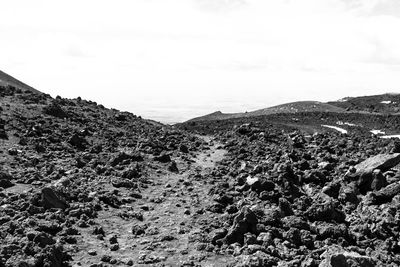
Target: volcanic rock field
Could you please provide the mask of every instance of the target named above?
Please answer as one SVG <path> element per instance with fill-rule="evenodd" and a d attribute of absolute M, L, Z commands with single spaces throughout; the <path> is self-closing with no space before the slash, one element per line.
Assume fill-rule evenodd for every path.
<path fill-rule="evenodd" d="M 303 111 L 281 114 L 188 122 L 172 126 L 145 119 L 130 113 L 106 108 L 100 104 L 79 98 L 73 99 L 57 98 L 32 90 L 6 85 L 0 87 L 0 266 L 47 266 L 218 266 L 243 267 L 284 266 L 313 267 L 400 266 L 400 142 L 395 138 L 382 138 L 381 134 L 371 134 L 374 129 L 390 134 L 400 134 L 399 114 L 387 113 L 388 108 L 377 109 L 368 101 L 369 114 L 357 101 L 342 105 L 346 112 Z M 344 128 L 346 132 L 341 132 L 323 125 Z M 390 103 L 379 97 L 380 106 Z"/>

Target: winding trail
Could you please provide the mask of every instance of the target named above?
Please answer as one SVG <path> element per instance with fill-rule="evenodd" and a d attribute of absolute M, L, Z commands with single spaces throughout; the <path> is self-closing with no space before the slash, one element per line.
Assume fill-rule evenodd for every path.
<path fill-rule="evenodd" d="M 221 146 L 209 137 L 201 137 L 210 144 L 210 149 L 199 153 L 191 164 L 178 162 L 178 166 L 185 166 L 179 174 L 171 173 L 161 174 L 151 177 L 154 183 L 140 192 L 143 198 L 123 206 L 118 209 L 111 208 L 100 211 L 96 223 L 102 226 L 106 235 L 103 241 L 98 239 L 91 233 L 92 227 L 88 229 L 82 234 L 78 251 L 74 259 L 75 266 L 89 266 L 96 263 L 100 263 L 103 256 L 107 255 L 114 259 L 118 259 L 115 265 L 124 266 L 130 261 L 135 266 L 193 266 L 192 262 L 201 262 L 201 266 L 224 266 L 229 259 L 225 259 L 223 256 L 210 258 L 212 254 L 196 249 L 196 242 L 190 242 L 190 239 L 200 234 L 210 219 L 215 215 L 204 208 L 213 203 L 208 194 L 213 185 L 208 183 L 206 177 L 213 169 L 216 163 L 224 158 L 226 151 L 217 147 Z M 109 239 L 113 235 L 117 236 L 119 249 L 115 251 L 110 251 L 111 245 Z M 145 234 L 132 235 L 133 226 L 137 229 L 144 229 Z M 143 221 L 128 216 L 139 213 L 143 215 Z M 129 195 L 130 190 L 120 190 L 121 196 Z M 96 255 L 88 257 L 88 251 L 96 251 Z M 121 213 L 131 218 L 125 219 L 121 218 Z"/>

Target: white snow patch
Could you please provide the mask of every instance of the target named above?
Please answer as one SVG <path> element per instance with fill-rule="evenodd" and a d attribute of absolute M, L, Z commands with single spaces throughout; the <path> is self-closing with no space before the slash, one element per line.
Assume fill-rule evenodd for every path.
<path fill-rule="evenodd" d="M 247 184 L 252 185 L 258 181 L 259 179 L 256 177 L 252 178 L 254 177 L 248 176 L 246 180 Z"/>
<path fill-rule="evenodd" d="M 379 103 L 386 104 L 391 104 L 393 102 L 389 101 L 382 101 Z"/>
<path fill-rule="evenodd" d="M 347 129 L 346 131 L 345 129 L 334 126 L 328 125 L 320 125 L 323 127 L 331 128 L 336 130 L 342 133 L 346 134 L 347 133 Z"/>
<path fill-rule="evenodd" d="M 388 139 L 389 138 L 400 138 L 400 134 L 396 135 L 390 135 L 380 136 L 380 138 Z"/>
<path fill-rule="evenodd" d="M 346 122 L 339 121 L 335 123 L 338 125 L 345 125 L 352 126 L 353 127 L 358 126 L 358 125 L 347 122 Z"/>
<path fill-rule="evenodd" d="M 385 134 L 385 132 L 381 130 L 371 130 L 370 132 L 373 134 L 377 135 L 380 134 Z"/>

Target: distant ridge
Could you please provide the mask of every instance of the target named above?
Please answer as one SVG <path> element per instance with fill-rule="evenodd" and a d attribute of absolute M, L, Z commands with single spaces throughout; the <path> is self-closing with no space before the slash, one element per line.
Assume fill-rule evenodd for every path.
<path fill-rule="evenodd" d="M 249 112 L 239 113 L 223 113 L 219 111 L 203 116 L 199 117 L 189 120 L 189 122 L 197 121 L 218 120 L 238 118 L 245 117 L 250 117 L 268 115 L 282 113 L 287 113 L 310 112 L 346 112 L 343 108 L 326 103 L 315 101 L 296 101 L 298 102 L 293 102 L 279 105 Z"/>
<path fill-rule="evenodd" d="M 400 113 L 400 94 L 392 92 L 391 93 L 387 93 L 379 95 L 375 95 L 355 97 L 347 97 L 337 101 L 328 102 L 328 104 L 340 107 L 348 111 L 364 112 L 377 113 L 382 113 L 386 114 L 391 113 Z"/>
<path fill-rule="evenodd" d="M 41 93 L 41 92 L 26 84 L 22 82 L 8 74 L 0 70 L 0 85 L 5 86 L 13 86 L 21 89 L 30 91 L 36 93 Z"/>

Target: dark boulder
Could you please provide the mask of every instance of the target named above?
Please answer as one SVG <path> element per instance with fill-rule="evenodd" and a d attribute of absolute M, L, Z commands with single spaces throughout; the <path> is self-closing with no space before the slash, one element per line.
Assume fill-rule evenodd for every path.
<path fill-rule="evenodd" d="M 216 229 L 210 232 L 209 236 L 212 243 L 213 244 L 215 245 L 217 242 L 219 240 L 225 237 L 227 233 L 227 230 L 223 228 L 219 229 Z"/>
<path fill-rule="evenodd" d="M 5 122 L 4 120 L 0 118 L 0 139 L 2 139 L 7 140 L 8 138 L 8 136 L 5 129 Z"/>
<path fill-rule="evenodd" d="M 253 211 L 248 207 L 243 207 L 239 212 L 234 219 L 233 225 L 232 226 L 229 230 L 224 240 L 227 244 L 231 244 L 237 242 L 243 244 L 244 240 L 244 234 L 249 232 L 252 233 L 256 233 L 257 231 L 257 224 L 258 220 L 257 217 Z"/>
<path fill-rule="evenodd" d="M 68 141 L 68 143 L 75 147 L 79 149 L 85 149 L 88 143 L 86 139 L 75 133 L 75 134 L 70 137 Z"/>
<path fill-rule="evenodd" d="M 51 103 L 43 108 L 43 112 L 48 115 L 60 118 L 64 118 L 68 117 L 67 113 L 64 111 L 60 104 L 56 101 L 52 101 Z"/>
<path fill-rule="evenodd" d="M 306 220 L 303 218 L 292 215 L 293 216 L 287 216 L 283 218 L 282 219 L 282 223 L 285 228 L 296 228 L 305 230 L 309 230 L 310 228 L 310 227 Z"/>
<path fill-rule="evenodd" d="M 58 192 L 52 188 L 50 187 L 46 187 L 42 189 L 41 194 L 41 201 L 44 208 L 49 209 L 54 208 L 61 209 L 65 209 L 69 206 L 68 205 L 66 201 L 60 192 Z"/>
<path fill-rule="evenodd" d="M 376 169 L 380 169 L 381 171 L 385 171 L 395 166 L 400 163 L 400 153 L 395 153 L 393 154 L 379 154 L 375 156 L 371 157 L 360 163 L 355 166 L 356 171 L 355 171 L 354 175 L 359 176 L 371 175 L 374 170 Z"/>
<path fill-rule="evenodd" d="M 400 192 L 400 182 L 399 182 L 388 185 L 384 188 L 383 188 L 378 191 L 370 193 L 373 199 L 373 204 L 381 204 L 386 203 L 392 201 L 393 197 L 399 194 Z"/>
<path fill-rule="evenodd" d="M 343 248 L 339 246 L 329 246 L 326 250 L 320 257 L 325 260 L 320 263 L 319 267 L 372 267 L 377 266 L 375 260 L 367 256 L 361 255 L 357 252 L 351 251 L 347 251 Z"/>
<path fill-rule="evenodd" d="M 171 172 L 178 173 L 179 171 L 179 170 L 175 161 L 172 161 L 168 167 L 168 170 Z"/>
<path fill-rule="evenodd" d="M 52 245 L 56 243 L 56 242 L 49 234 L 42 232 L 40 232 L 34 237 L 33 242 L 34 242 L 39 245 L 39 246 L 43 248 L 49 245 Z"/>
<path fill-rule="evenodd" d="M 154 157 L 154 160 L 162 163 L 167 163 L 171 161 L 171 159 L 170 155 L 166 154 L 167 153 L 162 153 L 161 155 Z"/>
<path fill-rule="evenodd" d="M 14 183 L 10 180 L 12 180 L 12 176 L 6 172 L 2 171 L 0 171 L 0 188 L 8 188 L 14 186 Z"/>
<path fill-rule="evenodd" d="M 183 153 L 188 153 L 189 151 L 188 147 L 184 144 L 181 144 L 179 148 L 179 150 Z"/>
<path fill-rule="evenodd" d="M 137 162 L 143 161 L 143 157 L 139 154 L 132 154 L 124 152 L 119 152 L 111 158 L 110 162 L 109 162 L 111 166 L 116 166 L 122 164 L 126 164 L 124 165 L 131 163 L 132 161 Z"/>
<path fill-rule="evenodd" d="M 331 200 L 326 200 L 324 203 L 316 202 L 311 205 L 307 210 L 305 214 L 311 221 L 328 221 L 326 222 L 334 221 L 339 223 L 344 222 L 345 218 L 345 214 L 339 209 L 337 207 L 336 203 L 335 203 Z"/>

